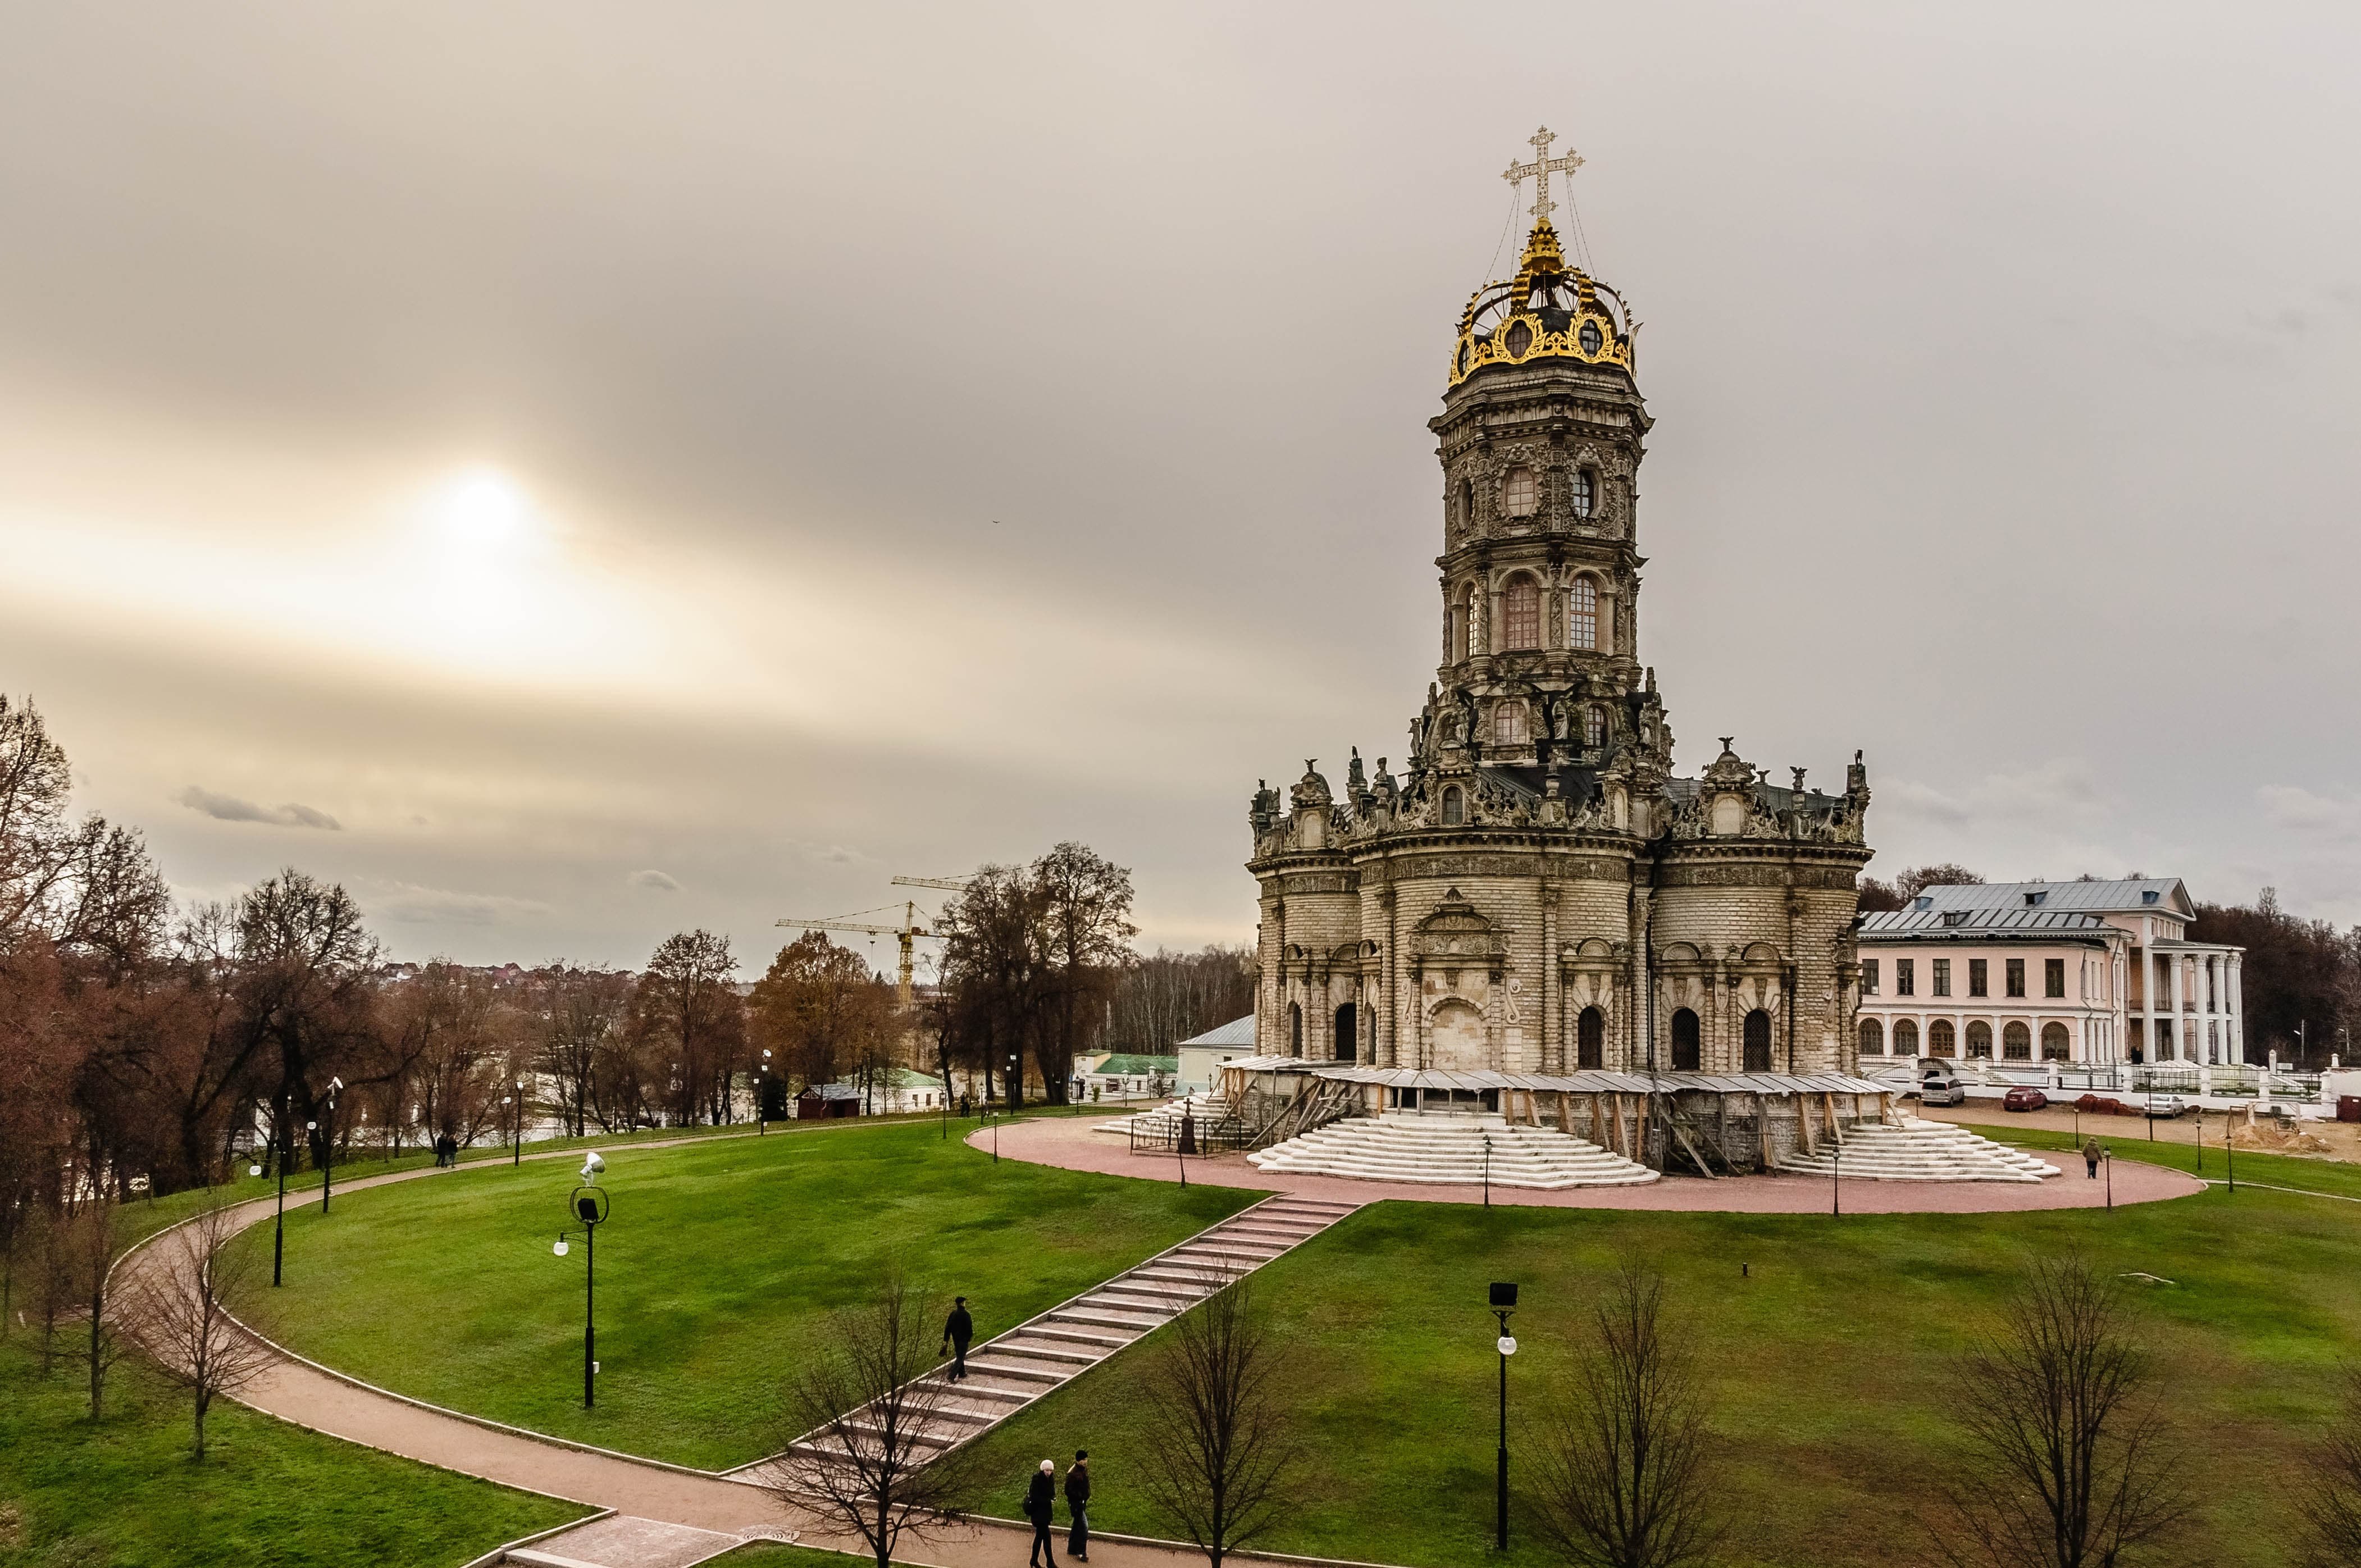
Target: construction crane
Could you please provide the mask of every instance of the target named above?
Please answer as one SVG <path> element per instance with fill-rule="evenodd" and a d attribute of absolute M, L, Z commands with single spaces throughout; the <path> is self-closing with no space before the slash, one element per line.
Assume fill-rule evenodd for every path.
<path fill-rule="evenodd" d="M 774 922 L 778 927 L 804 930 L 847 931 L 876 936 L 890 935 L 898 938 L 900 956 L 898 994 L 900 1004 L 906 1010 L 913 999 L 914 939 L 921 937 L 931 938 L 939 935 L 916 919 L 915 904 L 905 902 L 905 921 L 899 926 L 862 923 L 845 918 L 825 918 L 812 919 L 783 918 Z"/>
<path fill-rule="evenodd" d="M 972 878 L 936 878 L 912 877 L 896 875 L 891 879 L 893 885 L 913 886 L 958 891 L 963 890 L 972 883 Z"/>

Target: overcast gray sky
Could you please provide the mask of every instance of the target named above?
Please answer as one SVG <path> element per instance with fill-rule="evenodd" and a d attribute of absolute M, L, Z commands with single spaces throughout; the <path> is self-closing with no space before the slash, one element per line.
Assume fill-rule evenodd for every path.
<path fill-rule="evenodd" d="M 1691 771 L 1731 731 L 1751 761 L 1828 781 L 1867 751 L 1878 871 L 1953 858 L 1997 877 L 2180 873 L 2200 897 L 2245 899 L 2270 882 L 2301 911 L 2361 921 L 2361 768 L 2354 591 L 2361 577 L 2361 7 L 2250 5 L 1235 6 L 0 3 L 0 686 L 34 695 L 75 760 L 84 805 L 141 825 L 181 894 L 225 896 L 286 862 L 347 882 L 399 957 L 638 963 L 664 932 L 704 924 L 765 962 L 774 919 L 884 905 L 892 873 L 946 874 L 1078 837 L 1134 869 L 1147 942 L 1244 939 L 1254 924 L 1243 815 L 1256 780 L 1400 751 L 1433 663 L 1440 485 L 1428 433 L 1459 305 L 1515 254 L 1501 170 L 1543 121 L 1589 161 L 1574 182 L 1587 253 L 1643 317 L 1639 378 L 1658 422 L 1643 477 L 1642 633 Z"/>

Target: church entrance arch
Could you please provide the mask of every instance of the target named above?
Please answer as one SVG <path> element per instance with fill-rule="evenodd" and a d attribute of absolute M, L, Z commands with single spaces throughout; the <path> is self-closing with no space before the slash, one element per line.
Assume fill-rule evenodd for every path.
<path fill-rule="evenodd" d="M 1742 1048 L 1742 1070 L 1749 1072 L 1768 1072 L 1772 1070 L 1772 1021 L 1768 1011 L 1758 1008 L 1749 1012 L 1743 1022 Z"/>
<path fill-rule="evenodd" d="M 1430 1067 L 1440 1071 L 1480 1071 L 1489 1066 L 1482 1014 L 1465 1001 L 1448 1000 L 1436 1006 L 1430 1021 Z"/>
<path fill-rule="evenodd" d="M 1605 1021 L 1601 1010 L 1595 1005 L 1583 1008 L 1577 1023 L 1577 1066 L 1584 1069 L 1602 1069 Z"/>
<path fill-rule="evenodd" d="M 1334 1059 L 1340 1062 L 1353 1062 L 1356 1060 L 1356 1009 L 1354 1003 L 1344 1003 L 1337 1008 L 1334 1016 Z"/>
<path fill-rule="evenodd" d="M 1698 1016 L 1694 1011 L 1685 1007 L 1675 1012 L 1671 1020 L 1673 1071 L 1700 1071 L 1701 1058 L 1701 1033 Z"/>

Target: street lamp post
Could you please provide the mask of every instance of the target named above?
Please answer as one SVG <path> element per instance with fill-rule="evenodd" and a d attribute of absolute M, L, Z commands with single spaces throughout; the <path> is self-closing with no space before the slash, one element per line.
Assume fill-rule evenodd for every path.
<path fill-rule="evenodd" d="M 758 1126 L 758 1135 L 766 1135 L 767 1128 L 766 1107 L 767 1072 L 772 1051 L 766 1047 L 762 1052 L 764 1061 L 759 1065 L 756 1087 L 756 1105 Z"/>
<path fill-rule="evenodd" d="M 1843 1149 L 1842 1142 L 1839 1140 L 1834 1146 L 1832 1159 L 1832 1178 L 1831 1188 L 1832 1217 L 1840 1217 L 1840 1165 Z"/>
<path fill-rule="evenodd" d="M 1490 1206 L 1488 1176 L 1492 1154 L 1492 1146 L 1488 1132 L 1483 1135 L 1483 1205 L 1488 1212 Z"/>
<path fill-rule="evenodd" d="M 512 1152 L 512 1169 L 521 1167 L 522 1124 L 524 1108 L 524 1099 L 525 1079 L 519 1078 L 514 1080 L 515 1095 L 515 1132 Z"/>
<path fill-rule="evenodd" d="M 1516 1340 L 1509 1333 L 1509 1321 L 1517 1304 L 1519 1286 L 1512 1282 L 1493 1282 L 1489 1288 L 1489 1306 L 1499 1321 L 1499 1334 L 1496 1345 L 1499 1354 L 1499 1422 L 1497 1464 L 1496 1526 L 1498 1549 L 1505 1552 L 1508 1547 L 1509 1465 L 1507 1442 L 1507 1370 L 1509 1359 L 1517 1350 Z"/>
<path fill-rule="evenodd" d="M 280 1146 L 278 1152 L 277 1213 L 274 1232 L 273 1288 L 283 1285 L 283 1246 L 286 1170 L 291 1140 L 287 1124 L 286 1098 L 283 1091 L 274 1128 L 274 1142 Z"/>
<path fill-rule="evenodd" d="M 337 1107 L 337 1097 L 344 1086 L 340 1076 L 332 1079 L 324 1107 L 327 1122 L 322 1139 L 323 1192 L 322 1215 L 328 1213 L 331 1192 L 335 1141 L 334 1116 Z M 313 1127 L 316 1124 L 307 1124 L 307 1128 Z"/>
<path fill-rule="evenodd" d="M 568 1252 L 567 1236 L 579 1234 L 586 1242 L 586 1282 L 583 1384 L 585 1409 L 592 1408 L 595 1402 L 595 1377 L 598 1368 L 595 1354 L 595 1230 L 609 1216 L 608 1194 L 592 1181 L 605 1169 L 603 1158 L 594 1151 L 588 1155 L 580 1171 L 581 1180 L 569 1199 L 569 1214 L 580 1223 L 559 1231 L 553 1254 L 563 1258 Z"/>

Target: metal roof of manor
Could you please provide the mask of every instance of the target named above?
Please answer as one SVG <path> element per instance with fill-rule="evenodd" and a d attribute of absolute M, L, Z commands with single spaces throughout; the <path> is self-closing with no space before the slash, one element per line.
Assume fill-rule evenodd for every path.
<path fill-rule="evenodd" d="M 1727 1093 L 1891 1093 L 1893 1086 L 1840 1074 L 1794 1075 L 1765 1073 L 1726 1075 L 1678 1072 L 1642 1073 L 1587 1069 L 1563 1074 L 1505 1073 L 1488 1069 L 1458 1070 L 1357 1067 L 1303 1058 L 1258 1057 L 1231 1060 L 1224 1068 L 1265 1072 L 1298 1072 L 1330 1080 L 1390 1087 L 1475 1091 L 1503 1088 L 1579 1093 L 1671 1093 L 1691 1091 Z"/>
<path fill-rule="evenodd" d="M 2041 883 L 1942 884 L 1927 887 L 1913 901 L 1912 909 L 1988 911 L 2025 909 L 2072 910 L 2127 913 L 2157 908 L 2185 916 L 2194 912 L 2182 880 L 2169 877 Z"/>
<path fill-rule="evenodd" d="M 2075 909 L 2019 906 L 2014 907 L 1901 910 L 1875 912 L 1863 916 L 1860 934 L 1866 938 L 1904 940 L 1924 938 L 1957 940 L 2004 938 L 2064 939 L 2116 933 L 2119 929 L 2096 915 Z"/>
<path fill-rule="evenodd" d="M 1252 1014 L 1178 1043 L 1181 1047 L 1223 1047 L 1242 1046 L 1251 1047 L 1255 1043 L 1255 1019 Z"/>

